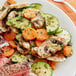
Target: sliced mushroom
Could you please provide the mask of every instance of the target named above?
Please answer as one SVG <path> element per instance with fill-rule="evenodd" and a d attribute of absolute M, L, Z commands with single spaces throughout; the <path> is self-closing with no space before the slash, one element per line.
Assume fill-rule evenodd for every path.
<path fill-rule="evenodd" d="M 7 0 L 6 0 L 3 6 L 3 8 L 8 8 L 10 4 L 11 6 L 11 3 Z"/>
<path fill-rule="evenodd" d="M 30 42 L 30 46 L 33 47 L 35 47 L 36 46 L 35 41 L 28 41 Z"/>
<path fill-rule="evenodd" d="M 28 4 L 28 3 L 15 4 L 13 4 L 8 0 L 6 0 L 3 6 L 5 8 L 9 7 L 12 8 L 22 8 L 29 5 Z"/>
<path fill-rule="evenodd" d="M 30 49 L 34 51 L 34 53 L 38 53 L 38 47 L 32 47 L 34 48 Z"/>
<path fill-rule="evenodd" d="M 28 4 L 27 3 L 23 3 L 21 4 L 16 4 L 8 5 L 10 6 L 6 8 L 0 15 L 0 20 L 2 20 L 7 16 L 8 12 L 9 9 L 16 8 L 22 8 L 26 6 L 28 6 Z"/>
<path fill-rule="evenodd" d="M 18 44 L 22 47 L 28 50 L 30 50 L 31 47 L 29 42 L 25 41 L 22 36 L 23 35 L 19 36 L 18 41 L 20 42 Z"/>
<path fill-rule="evenodd" d="M 17 16 L 19 14 L 15 11 L 11 11 L 13 12 L 10 12 L 7 18 L 8 20 Z"/>
<path fill-rule="evenodd" d="M 9 8 L 7 8 L 3 11 L 2 12 L 0 15 L 0 20 L 2 20 L 7 16 Z"/>
<path fill-rule="evenodd" d="M 30 62 L 34 62 L 35 57 L 31 55 L 26 55 L 26 56 L 29 61 Z"/>
<path fill-rule="evenodd" d="M 58 62 L 62 62 L 66 60 L 66 58 L 64 57 L 59 57 L 53 56 L 55 57 L 52 56 L 50 57 L 48 57 L 47 60 L 55 61 Z"/>
<path fill-rule="evenodd" d="M 40 47 L 42 47 L 47 46 L 49 49 L 51 53 L 56 53 L 56 52 L 61 50 L 63 48 L 61 46 L 56 43 L 52 43 L 52 40 L 51 42 L 49 38 L 48 40 L 44 41 Z"/>
<path fill-rule="evenodd" d="M 2 20 L 0 20 L 0 33 L 5 32 L 8 30 L 5 28 Z"/>
<path fill-rule="evenodd" d="M 25 55 L 29 53 L 29 50 L 24 49 L 24 48 L 19 45 L 17 45 L 17 51 L 22 54 Z"/>
<path fill-rule="evenodd" d="M 59 44 L 55 43 L 51 43 L 53 42 L 49 39 L 45 41 L 41 44 L 41 46 L 37 48 L 37 54 L 42 58 L 46 58 L 51 56 L 51 54 L 53 54 L 57 52 L 58 51 L 62 50 L 62 48 Z"/>
<path fill-rule="evenodd" d="M 51 56 L 50 50 L 51 51 L 48 46 L 42 46 L 44 47 L 39 47 L 38 50 L 38 55 L 42 58 L 46 58 L 50 56 Z"/>
<path fill-rule="evenodd" d="M 37 55 L 38 57 L 38 47 L 32 47 L 31 50 L 32 55 Z"/>
<path fill-rule="evenodd" d="M 9 6 L 10 9 L 15 8 L 22 8 L 30 5 L 27 3 L 21 3 L 19 4 L 13 4 Z"/>
<path fill-rule="evenodd" d="M 29 50 L 30 50 L 30 46 L 29 42 L 23 42 L 22 45 L 23 47 Z"/>
<path fill-rule="evenodd" d="M 8 27 L 16 33 L 19 33 L 19 30 L 18 29 L 13 27 Z"/>
<path fill-rule="evenodd" d="M 22 40 L 24 39 L 20 37 L 19 40 L 19 42 L 20 46 L 21 46 L 26 49 L 29 50 L 30 50 L 30 43 L 25 41 L 26 40 Z"/>
<path fill-rule="evenodd" d="M 66 40 L 64 38 L 60 38 L 56 36 L 51 35 L 50 40 L 53 42 L 51 43 L 56 43 L 62 46 L 66 45 Z"/>
<path fill-rule="evenodd" d="M 38 12 L 36 17 L 31 20 L 31 21 L 34 25 L 35 28 L 41 28 L 44 24 L 44 19 L 41 14 L 42 13 Z"/>

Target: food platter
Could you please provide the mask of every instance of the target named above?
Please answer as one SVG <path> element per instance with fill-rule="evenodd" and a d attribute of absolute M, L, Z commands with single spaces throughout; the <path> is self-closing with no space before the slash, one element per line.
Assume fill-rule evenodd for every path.
<path fill-rule="evenodd" d="M 53 72 L 53 76 L 68 76 L 66 75 L 71 76 L 75 76 L 76 72 L 76 60 L 75 62 L 76 56 L 76 44 L 75 46 L 76 42 L 76 27 L 68 16 L 60 9 L 51 3 L 47 2 L 49 1 L 43 0 L 15 0 L 19 3 L 25 3 L 23 2 L 32 3 L 41 3 L 43 6 L 42 11 L 47 12 L 45 13 L 50 13 L 54 15 L 59 19 L 60 25 L 61 26 L 64 28 L 65 28 L 71 33 L 72 37 L 72 42 L 71 40 L 72 44 L 73 52 L 73 56 L 69 58 L 64 62 L 60 63 L 57 64 L 57 69 Z M 2 2 L 1 3 L 2 5 Z"/>

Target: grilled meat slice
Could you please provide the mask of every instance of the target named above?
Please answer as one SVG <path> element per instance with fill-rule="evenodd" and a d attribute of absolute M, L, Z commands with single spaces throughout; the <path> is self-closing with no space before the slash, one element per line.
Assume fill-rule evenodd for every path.
<path fill-rule="evenodd" d="M 19 63 L 6 66 L 0 68 L 0 76 L 18 76 L 20 74 L 24 73 L 29 70 L 30 70 L 30 64 L 26 62 L 22 62 L 24 63 Z"/>
<path fill-rule="evenodd" d="M 5 65 L 6 65 L 6 64 L 11 62 L 11 60 L 5 57 L 0 57 L 0 67 L 1 67 Z"/>

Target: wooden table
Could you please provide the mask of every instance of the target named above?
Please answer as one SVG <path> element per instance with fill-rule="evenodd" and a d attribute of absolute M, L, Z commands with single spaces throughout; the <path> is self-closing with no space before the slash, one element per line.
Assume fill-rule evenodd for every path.
<path fill-rule="evenodd" d="M 73 12 L 66 4 L 62 3 L 55 2 L 52 0 L 48 0 L 53 3 L 63 10 L 72 20 L 75 24 L 76 26 L 76 13 Z M 68 2 L 75 8 L 76 8 L 76 0 L 65 0 Z"/>

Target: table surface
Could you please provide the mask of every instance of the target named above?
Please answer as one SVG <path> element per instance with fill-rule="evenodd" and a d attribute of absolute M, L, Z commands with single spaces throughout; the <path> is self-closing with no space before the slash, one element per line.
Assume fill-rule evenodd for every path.
<path fill-rule="evenodd" d="M 76 26 L 76 13 L 73 12 L 66 4 L 62 3 L 55 2 L 52 0 L 48 0 L 53 3 L 63 10 L 71 19 L 74 23 Z M 68 2 L 75 8 L 76 8 L 76 0 L 65 0 Z"/>

